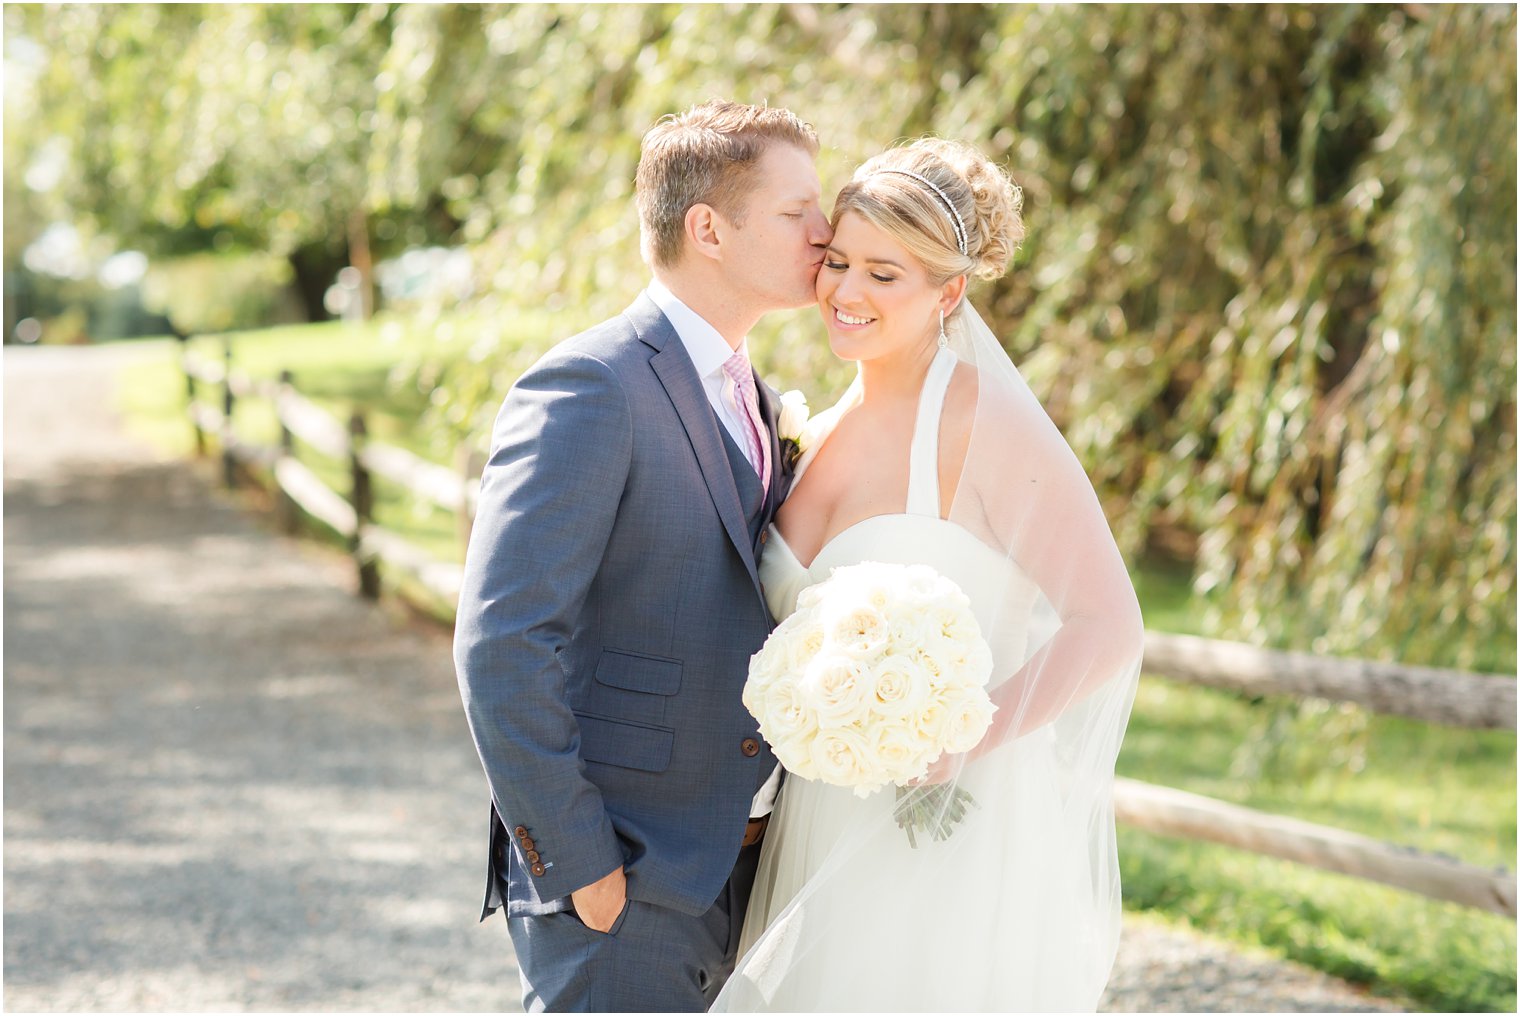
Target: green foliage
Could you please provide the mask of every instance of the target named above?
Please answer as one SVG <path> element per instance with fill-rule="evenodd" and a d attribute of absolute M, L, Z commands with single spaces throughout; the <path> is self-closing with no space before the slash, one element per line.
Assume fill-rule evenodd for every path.
<path fill-rule="evenodd" d="M 145 249 L 174 253 L 210 246 L 264 246 L 280 257 L 311 241 L 344 234 L 348 216 L 362 204 L 367 146 L 362 115 L 371 104 L 373 59 L 385 8 L 269 5 L 24 5 L 8 12 L 8 26 L 43 46 L 49 59 L 35 89 L 36 107 L 23 124 L 7 123 L 7 143 L 62 140 L 68 165 L 53 203 L 73 210 L 99 230 Z"/>
<path fill-rule="evenodd" d="M 7 23 L 38 39 L 49 55 L 23 139 L 66 138 L 72 167 L 60 194 L 119 235 L 266 243 L 275 254 L 342 237 L 367 220 L 381 244 L 451 235 L 474 248 L 482 283 L 469 357 L 418 369 L 439 441 L 479 440 L 505 384 L 535 353 L 513 336 L 523 307 L 565 335 L 623 307 L 644 282 L 631 189 L 640 134 L 660 116 L 712 95 L 791 106 L 819 128 L 824 185 L 837 188 L 855 164 L 898 139 L 929 132 L 966 139 L 1007 164 L 1026 192 L 1030 239 L 1008 278 L 975 295 L 1094 478 L 1125 551 L 1137 556 L 1160 532 L 1192 534 L 1209 633 L 1316 650 L 1474 667 L 1484 648 L 1513 635 L 1515 613 L 1515 9 L 1501 6 L 1349 5 L 570 5 L 8 7 Z M 821 404 L 841 389 L 850 369 L 832 361 L 810 314 L 769 321 L 755 337 L 760 366 Z"/>
<path fill-rule="evenodd" d="M 619 308 L 641 284 L 631 186 L 638 134 L 661 114 L 713 93 L 789 105 L 815 121 L 826 145 L 820 165 L 831 184 L 892 139 L 929 131 L 965 138 L 1007 161 L 1028 195 L 1032 239 L 1011 276 L 982 296 L 1014 354 L 1098 483 L 1125 548 L 1136 553 L 1159 525 L 1199 535 L 1197 585 L 1208 598 L 1211 633 L 1320 650 L 1470 666 L 1495 633 L 1514 629 L 1515 12 L 1501 8 L 1429 8 L 1419 19 L 1391 7 L 1179 7 L 511 8 L 484 15 L 479 71 L 499 82 L 510 158 L 481 181 L 487 206 L 472 227 L 499 291 L 581 310 L 584 323 Z M 760 337 L 761 359 L 784 383 L 838 392 L 841 368 L 828 364 L 817 327 L 796 322 Z"/>
<path fill-rule="evenodd" d="M 152 312 L 163 314 L 183 333 L 219 332 L 300 320 L 300 314 L 289 287 L 292 274 L 288 262 L 262 253 L 198 254 L 152 262 L 142 285 L 144 305 Z"/>
<path fill-rule="evenodd" d="M 1472 666 L 1481 641 L 1474 634 L 1514 625 L 1515 507 L 1515 31 L 1513 10 L 1443 10 L 1417 32 L 1395 32 L 1388 24 L 1349 25 L 1341 50 L 1376 42 L 1386 70 L 1359 83 L 1355 107 L 1320 99 L 1315 119 L 1340 123 L 1352 110 L 1379 128 L 1355 163 L 1332 167 L 1338 187 L 1327 188 L 1321 155 L 1305 185 L 1334 199 L 1317 201 L 1315 211 L 1331 220 L 1293 259 L 1294 275 L 1324 274 L 1295 298 L 1299 308 L 1325 307 L 1319 361 L 1305 376 L 1307 402 L 1293 407 L 1267 389 L 1249 414 L 1280 413 L 1282 438 L 1267 447 L 1273 429 L 1251 428 L 1258 466 L 1268 450 L 1270 468 L 1248 482 L 1256 511 L 1218 519 L 1202 563 L 1207 581 L 1225 585 L 1220 624 L 1328 651 L 1364 652 L 1370 646 L 1399 659 L 1441 660 Z M 1286 349 L 1275 365 L 1279 379 L 1294 351 Z"/>

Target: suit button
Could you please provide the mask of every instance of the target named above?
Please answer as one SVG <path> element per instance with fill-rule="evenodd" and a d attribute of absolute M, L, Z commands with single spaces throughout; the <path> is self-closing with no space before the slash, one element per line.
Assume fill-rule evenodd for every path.
<path fill-rule="evenodd" d="M 768 529 L 761 531 L 759 539 L 760 543 L 763 545 L 767 542 L 768 538 Z"/>
<path fill-rule="evenodd" d="M 536 845 L 532 838 L 525 836 L 521 838 L 521 847 L 526 851 L 533 851 Z"/>
<path fill-rule="evenodd" d="M 759 743 L 753 738 L 746 738 L 741 743 L 741 751 L 747 757 L 754 757 L 759 754 L 760 748 Z"/>
<path fill-rule="evenodd" d="M 529 849 L 526 853 L 526 859 L 531 864 L 537 864 L 540 860 L 540 856 L 536 850 Z"/>
<path fill-rule="evenodd" d="M 514 831 L 514 835 L 521 839 L 527 836 L 528 831 L 526 827 L 518 824 Z"/>
<path fill-rule="evenodd" d="M 534 862 L 530 869 L 533 875 L 541 877 L 546 873 L 546 867 L 540 862 Z"/>

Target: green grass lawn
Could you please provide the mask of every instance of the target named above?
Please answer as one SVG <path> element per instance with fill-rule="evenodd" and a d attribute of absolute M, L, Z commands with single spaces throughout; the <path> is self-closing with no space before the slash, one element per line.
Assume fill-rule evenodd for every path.
<path fill-rule="evenodd" d="M 1118 774 L 1454 857 L 1475 865 L 1516 869 L 1516 737 L 1508 732 L 1460 730 L 1372 713 L 1350 706 L 1303 709 L 1286 700 L 1258 699 L 1144 676 L 1117 766 Z M 1516 1011 L 1516 929 L 1509 919 L 1367 882 L 1221 846 L 1161 837 L 1120 826 L 1120 854 L 1126 908 L 1143 910 L 1231 939 L 1250 943 L 1436 1011 Z M 1135 581 L 1149 629 L 1200 635 L 1185 568 L 1159 561 L 1136 570 Z M 1514 645 L 1501 636 L 1491 655 L 1514 672 Z"/>
<path fill-rule="evenodd" d="M 1329 705 L 1254 699 L 1145 676 L 1118 764 L 1120 774 L 1491 866 L 1516 867 L 1516 740 L 1514 734 L 1451 729 Z M 1121 827 L 1120 846 L 1126 906 L 1278 953 L 1438 1011 L 1514 1011 L 1516 1003 L 1516 933 L 1510 920 L 1377 885 L 1223 847 L 1164 838 Z M 416 428 L 424 397 L 399 383 L 395 366 L 432 351 L 446 358 L 468 357 L 470 328 L 458 321 L 426 330 L 394 320 L 361 326 L 318 325 L 245 333 L 235 339 L 235 366 L 260 377 L 292 369 L 299 389 L 344 417 L 353 405 L 370 406 L 373 436 L 440 459 L 435 439 Z M 190 454 L 190 430 L 184 414 L 184 381 L 171 350 L 130 372 L 123 404 L 133 430 L 174 454 Z M 1200 614 L 1185 566 L 1147 560 L 1134 574 L 1149 629 L 1196 634 Z M 446 560 L 463 559 L 455 518 L 417 503 L 381 481 L 377 491 L 376 519 Z M 269 409 L 247 404 L 236 415 L 240 434 L 273 442 L 276 427 Z M 527 361 L 550 329 L 543 320 L 524 319 L 515 357 Z M 339 490 L 346 489 L 346 467 L 306 453 L 302 458 Z M 1514 641 L 1497 632 L 1491 658 L 1513 674 Z M 200 355 L 220 357 L 218 342 L 197 340 Z"/>

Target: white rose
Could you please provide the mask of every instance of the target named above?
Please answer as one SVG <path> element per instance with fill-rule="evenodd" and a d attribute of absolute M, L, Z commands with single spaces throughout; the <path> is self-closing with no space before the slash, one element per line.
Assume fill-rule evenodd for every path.
<path fill-rule="evenodd" d="M 859 661 L 838 653 L 828 652 L 815 658 L 804 673 L 799 686 L 805 700 L 814 711 L 820 726 L 846 725 L 868 714 L 874 694 L 874 683 L 870 669 Z"/>
<path fill-rule="evenodd" d="M 896 566 L 877 563 L 862 564 L 856 578 L 857 594 L 863 601 L 879 611 L 888 612 L 899 599 L 894 586 L 897 579 Z"/>
<path fill-rule="evenodd" d="M 816 779 L 820 778 L 812 757 L 812 739 L 805 737 L 795 737 L 771 743 L 772 751 L 780 764 L 789 772 L 807 779 Z"/>
<path fill-rule="evenodd" d="M 763 651 L 752 657 L 747 677 L 741 692 L 741 701 L 747 710 L 758 719 L 767 690 L 782 675 L 782 668 L 779 664 L 780 653 L 768 653 Z"/>
<path fill-rule="evenodd" d="M 886 647 L 889 631 L 886 619 L 879 609 L 864 603 L 855 603 L 848 609 L 833 613 L 829 620 L 826 631 L 828 645 L 831 650 L 845 652 L 858 659 L 868 660 L 881 653 Z"/>
<path fill-rule="evenodd" d="M 901 579 L 903 566 L 867 561 L 831 569 L 830 577 L 826 582 L 828 599 L 852 603 L 864 601 L 880 608 L 897 598 L 895 590 Z"/>
<path fill-rule="evenodd" d="M 939 635 L 930 635 L 921 647 L 921 651 L 932 658 L 939 671 L 936 685 L 942 687 L 961 685 L 984 687 L 989 681 L 993 664 L 990 648 L 980 637 L 968 640 L 952 640 Z"/>
<path fill-rule="evenodd" d="M 938 750 L 915 737 L 911 729 L 904 725 L 888 723 L 878 723 L 870 731 L 869 746 L 876 766 L 888 782 L 901 784 L 924 775 Z"/>
<path fill-rule="evenodd" d="M 968 607 L 947 601 L 943 601 L 933 609 L 933 616 L 941 635 L 955 643 L 969 643 L 981 639 L 980 627 L 974 615 Z"/>
<path fill-rule="evenodd" d="M 939 628 L 927 610 L 921 608 L 894 611 L 890 624 L 889 641 L 889 651 L 912 655 L 911 654 L 930 645 L 932 638 L 938 637 Z"/>
<path fill-rule="evenodd" d="M 917 710 L 928 699 L 929 687 L 928 675 L 910 658 L 896 654 L 889 654 L 877 662 L 873 669 L 874 691 L 873 712 L 884 717 L 901 717 Z"/>
<path fill-rule="evenodd" d="M 926 675 L 931 691 L 939 691 L 945 688 L 948 682 L 953 680 L 954 672 L 947 659 L 949 654 L 943 647 L 943 638 L 932 633 L 926 638 L 926 644 L 913 655 L 913 659 Z"/>
<path fill-rule="evenodd" d="M 741 691 L 741 702 L 747 711 L 759 721 L 764 711 L 764 682 L 757 680 L 753 667 Z"/>
<path fill-rule="evenodd" d="M 768 688 L 756 717 L 766 740 L 774 746 L 799 738 L 810 738 L 818 728 L 817 715 L 809 704 L 797 680 L 787 677 L 779 680 Z"/>
<path fill-rule="evenodd" d="M 751 657 L 749 672 L 752 678 L 758 678 L 763 681 L 771 679 L 782 671 L 789 662 L 788 639 L 785 634 L 778 632 L 773 634 L 756 654 Z"/>
<path fill-rule="evenodd" d="M 913 737 L 925 743 L 940 746 L 948 715 L 945 704 L 940 697 L 931 695 L 918 709 L 907 717 L 906 724 Z"/>
<path fill-rule="evenodd" d="M 994 669 L 994 660 L 990 648 L 983 639 L 978 638 L 971 645 L 967 654 L 967 661 L 963 672 L 969 681 L 984 689 L 989 683 Z"/>
<path fill-rule="evenodd" d="M 874 775 L 870 747 L 860 732 L 846 728 L 828 728 L 820 731 L 811 743 L 811 760 L 820 780 L 831 785 L 864 789 L 874 782 L 878 787 L 885 782 Z"/>
<path fill-rule="evenodd" d="M 799 447 L 805 449 L 806 445 L 802 439 L 810 416 L 810 412 L 806 397 L 800 390 L 792 389 L 780 395 L 780 409 L 778 415 L 776 429 L 778 438 L 791 440 L 798 443 Z"/>
<path fill-rule="evenodd" d="M 943 735 L 944 750 L 952 755 L 969 751 L 977 746 L 985 735 L 996 708 L 985 693 L 977 689 L 952 697 L 945 705 L 946 719 Z"/>
<path fill-rule="evenodd" d="M 800 675 L 814 659 L 824 650 L 826 642 L 826 634 L 822 626 L 815 622 L 793 628 L 783 645 L 789 671 L 794 674 Z"/>
<path fill-rule="evenodd" d="M 947 591 L 946 586 L 957 589 L 951 582 L 929 566 L 916 564 L 906 566 L 901 587 L 905 594 L 934 601 L 944 598 Z"/>

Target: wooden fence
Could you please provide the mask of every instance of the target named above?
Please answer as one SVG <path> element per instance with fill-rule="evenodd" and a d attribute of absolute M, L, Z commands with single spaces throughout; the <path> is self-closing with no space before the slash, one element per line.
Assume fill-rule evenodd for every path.
<path fill-rule="evenodd" d="M 475 505 L 480 460 L 472 459 L 451 470 L 394 445 L 369 439 L 366 414 L 355 410 L 345 422 L 297 392 L 288 371 L 276 381 L 254 379 L 232 369 L 229 344 L 221 363 L 203 361 L 181 351 L 197 454 L 207 455 L 209 436 L 219 443 L 223 482 L 232 487 L 241 471 L 264 470 L 273 485 L 281 528 L 292 533 L 298 529 L 301 512 L 316 519 L 348 541 L 360 594 L 372 599 L 380 596 L 379 563 L 408 577 L 443 603 L 457 602 L 463 566 L 440 560 L 398 533 L 374 523 L 374 484 L 378 478 L 396 485 L 411 496 L 457 515 L 460 532 L 466 537 Z M 234 407 L 243 399 L 258 399 L 273 405 L 280 435 L 276 445 L 256 445 L 239 438 L 233 426 Z M 297 440 L 316 453 L 346 468 L 347 492 L 337 492 L 297 456 Z M 204 401 L 197 386 L 209 386 L 218 390 L 216 401 Z"/>
<path fill-rule="evenodd" d="M 185 343 L 182 359 L 198 455 L 208 454 L 208 436 L 218 439 L 224 482 L 234 484 L 240 471 L 263 470 L 273 482 L 281 526 L 294 533 L 302 511 L 347 539 L 361 596 L 380 595 L 379 564 L 408 578 L 452 610 L 461 588 L 462 565 L 441 560 L 373 520 L 374 481 L 379 478 L 457 516 L 461 538 L 468 537 L 481 461 L 472 455 L 447 468 L 368 437 L 366 418 L 357 411 L 344 422 L 296 392 L 288 372 L 277 381 L 255 380 L 232 369 L 230 343 L 226 343 L 220 364 L 191 357 Z M 1255 695 L 1310 697 L 1355 703 L 1371 711 L 1471 729 L 1516 729 L 1516 678 L 1262 649 L 1244 644 L 1147 631 L 1144 668 L 1148 674 Z M 1211 841 L 1373 881 L 1516 918 L 1516 876 L 1506 869 L 1487 869 L 1330 827 L 1266 813 L 1166 787 L 1120 778 L 1115 787 L 1115 811 L 1120 822 L 1160 835 Z M 242 441 L 233 430 L 233 414 L 240 399 L 261 399 L 272 404 L 279 422 L 279 444 L 265 447 Z M 336 492 L 296 456 L 297 440 L 321 455 L 347 466 L 347 493 Z M 205 401 L 199 388 L 210 386 L 217 398 Z"/>

